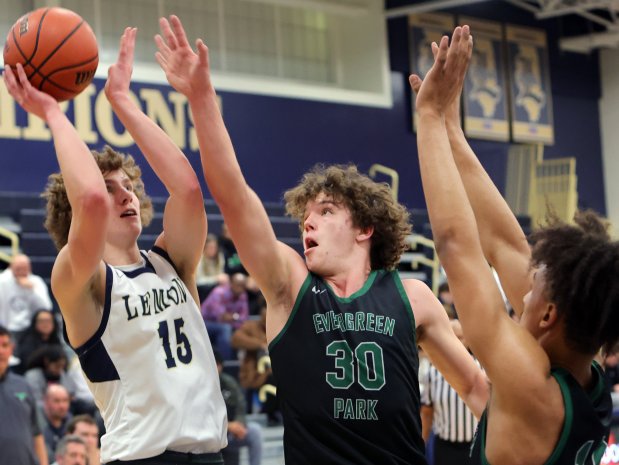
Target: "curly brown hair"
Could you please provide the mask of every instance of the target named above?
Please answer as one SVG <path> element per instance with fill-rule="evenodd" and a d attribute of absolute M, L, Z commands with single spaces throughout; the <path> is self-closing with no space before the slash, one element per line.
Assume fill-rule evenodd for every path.
<path fill-rule="evenodd" d="M 570 347 L 586 354 L 594 354 L 601 348 L 610 349 L 619 339 L 619 242 L 611 240 L 608 233 L 609 223 L 593 211 L 578 211 L 574 218 L 575 225 L 563 223 L 552 214 L 548 219 L 549 225 L 529 235 L 532 245 L 532 266 L 546 265 L 546 297 L 557 306 L 558 313 L 564 318 L 567 341 Z"/>
<path fill-rule="evenodd" d="M 289 215 L 299 221 L 301 229 L 307 203 L 322 193 L 329 195 L 337 203 L 343 204 L 350 211 L 354 227 L 364 228 L 373 227 L 374 231 L 371 240 L 370 256 L 372 269 L 394 269 L 398 263 L 401 255 L 407 248 L 406 238 L 411 232 L 411 226 L 409 222 L 409 214 L 406 208 L 393 199 L 390 187 L 385 183 L 377 183 L 359 172 L 355 165 L 338 165 L 326 166 L 318 164 L 305 174 L 299 184 L 285 193 L 286 210 Z"/>
<path fill-rule="evenodd" d="M 45 226 L 52 238 L 58 250 L 65 246 L 67 242 L 72 216 L 71 206 L 69 202 L 63 178 L 61 173 L 54 173 L 49 176 L 46 188 L 42 195 L 47 201 Z M 153 212 L 151 199 L 145 192 L 140 169 L 132 156 L 120 153 L 106 145 L 101 152 L 93 150 L 91 152 L 102 174 L 121 169 L 125 172 L 133 184 L 134 191 L 140 202 L 140 218 L 143 226 L 148 226 L 152 220 Z"/>

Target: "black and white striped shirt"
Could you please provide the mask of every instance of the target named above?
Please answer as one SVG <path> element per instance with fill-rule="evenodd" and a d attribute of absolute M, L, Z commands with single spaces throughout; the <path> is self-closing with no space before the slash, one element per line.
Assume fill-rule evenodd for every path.
<path fill-rule="evenodd" d="M 426 373 L 421 380 L 423 386 L 421 400 L 422 404 L 433 407 L 433 430 L 438 437 L 446 441 L 455 442 L 468 442 L 472 441 L 478 422 L 473 414 L 456 392 L 447 382 L 438 370 L 431 363 Z"/>

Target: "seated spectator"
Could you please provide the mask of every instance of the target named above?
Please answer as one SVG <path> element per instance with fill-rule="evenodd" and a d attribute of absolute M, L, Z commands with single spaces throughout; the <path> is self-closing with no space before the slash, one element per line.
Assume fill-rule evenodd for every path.
<path fill-rule="evenodd" d="M 241 386 L 248 391 L 249 400 L 255 391 L 260 391 L 264 385 L 275 385 L 270 364 L 266 334 L 266 302 L 262 299 L 260 315 L 259 319 L 250 319 L 244 322 L 241 327 L 234 332 L 231 342 L 233 348 L 240 350 L 241 360 L 239 375 L 239 381 Z M 281 422 L 277 401 L 274 395 L 266 392 L 261 411 L 267 414 L 269 425 L 275 425 Z"/>
<path fill-rule="evenodd" d="M 43 434 L 48 452 L 49 462 L 52 463 L 60 439 L 65 435 L 68 424 L 72 417 L 69 410 L 70 404 L 70 397 L 68 392 L 63 386 L 56 384 L 48 385 L 44 398 L 43 409 Z"/>
<path fill-rule="evenodd" d="M 215 350 L 215 357 L 219 373 L 221 390 L 226 406 L 228 421 L 228 446 L 222 450 L 225 465 L 239 465 L 240 447 L 248 446 L 249 455 L 249 465 L 260 465 L 262 456 L 262 431 L 261 426 L 254 422 L 246 422 L 246 408 L 244 395 L 238 382 L 231 376 L 223 372 L 223 361 L 221 355 Z"/>
<path fill-rule="evenodd" d="M 53 313 L 45 310 L 38 310 L 33 316 L 30 325 L 22 335 L 18 342 L 15 354 L 21 363 L 13 370 L 20 374 L 24 373 L 29 362 L 30 357 L 39 349 L 50 345 L 62 345 L 59 334 L 58 323 Z"/>
<path fill-rule="evenodd" d="M 231 346 L 231 337 L 233 330 L 239 327 L 249 316 L 248 294 L 246 288 L 247 277 L 241 273 L 237 273 L 232 276 L 229 284 L 220 285 L 213 289 L 201 306 L 201 310 L 213 347 L 218 350 L 226 360 L 233 359 L 233 352 Z"/>
<path fill-rule="evenodd" d="M 8 328 L 14 334 L 14 341 L 19 341 L 23 332 L 27 329 L 31 322 L 32 317 L 37 310 L 52 310 L 52 304 L 47 285 L 41 277 L 32 274 L 30 260 L 26 255 L 20 254 L 13 257 L 9 268 L 0 273 L 0 324 Z"/>
<path fill-rule="evenodd" d="M 86 450 L 86 445 L 83 439 L 76 435 L 67 435 L 59 441 L 55 454 L 56 462 L 52 465 L 92 465 L 88 460 Z"/>
<path fill-rule="evenodd" d="M 225 261 L 224 272 L 231 276 L 236 273 L 241 273 L 247 275 L 247 272 L 243 266 L 237 252 L 234 244 L 228 230 L 227 225 L 223 222 L 221 232 L 218 238 L 219 246 L 224 256 Z"/>
<path fill-rule="evenodd" d="M 66 373 L 67 361 L 67 357 L 62 346 L 55 345 L 50 345 L 39 349 L 32 355 L 25 376 L 32 389 L 38 405 L 42 405 L 44 396 L 49 384 L 59 384 L 65 387 L 71 396 L 75 393 L 75 385 Z"/>
<path fill-rule="evenodd" d="M 66 373 L 68 380 L 67 384 L 72 390 L 71 412 L 75 415 L 80 415 L 84 414 L 93 417 L 97 423 L 99 429 L 104 432 L 104 427 L 103 420 L 95 403 L 94 398 L 88 386 L 77 355 L 72 354 Z"/>
<path fill-rule="evenodd" d="M 439 300 L 443 305 L 450 319 L 456 319 L 458 318 L 454 303 L 454 300 L 449 288 L 449 285 L 447 281 L 440 283 L 438 290 L 438 296 Z"/>
<path fill-rule="evenodd" d="M 100 465 L 99 429 L 96 421 L 92 416 L 84 414 L 75 416 L 68 424 L 67 427 L 66 434 L 79 436 L 86 443 L 88 461 L 87 461 L 88 465 Z"/>
<path fill-rule="evenodd" d="M 41 432 L 37 416 L 37 405 L 28 383 L 23 377 L 9 371 L 8 368 L 14 345 L 11 334 L 6 327 L 0 326 L 0 464 L 7 465 L 45 465 L 49 463 L 43 436 Z"/>
<path fill-rule="evenodd" d="M 224 253 L 220 250 L 218 241 L 216 235 L 210 234 L 207 237 L 202 257 L 197 269 L 196 280 L 200 302 L 204 301 L 212 289 L 218 285 L 229 283 L 229 275 L 225 273 L 224 269 L 225 263 Z"/>

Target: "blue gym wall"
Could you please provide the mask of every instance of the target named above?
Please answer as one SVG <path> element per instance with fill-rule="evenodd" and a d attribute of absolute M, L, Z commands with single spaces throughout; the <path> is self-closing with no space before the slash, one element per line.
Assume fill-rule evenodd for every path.
<path fill-rule="evenodd" d="M 407 83 L 408 55 L 406 17 L 388 20 L 388 25 L 394 106 L 389 109 L 374 108 L 226 92 L 221 93 L 225 120 L 232 137 L 240 163 L 250 184 L 266 202 L 281 200 L 282 193 L 296 181 L 305 170 L 317 162 L 336 163 L 356 162 L 363 171 L 378 162 L 396 169 L 400 174 L 400 199 L 410 208 L 423 208 L 424 204 L 416 158 L 416 137 L 411 131 L 410 90 Z M 547 28 L 549 37 L 556 145 L 546 148 L 545 157 L 575 156 L 577 160 L 580 205 L 605 213 L 598 103 L 600 88 L 598 58 L 597 53 L 589 56 L 559 52 L 556 47 L 557 37 L 564 24 L 558 21 L 534 22 L 530 14 L 505 3 L 488 2 L 450 12 L 513 23 Z M 47 175 L 58 168 L 51 143 L 0 138 L 0 191 L 42 191 Z M 500 189 L 504 189 L 508 144 L 472 140 L 473 147 Z M 149 194 L 157 196 L 165 195 L 164 188 L 139 156 Z M 198 154 L 186 151 L 196 170 L 200 170 Z M 400 1 L 387 1 L 388 8 L 412 3 Z M 25 115 L 18 109 L 18 123 L 25 126 Z M 104 81 L 96 80 L 97 90 L 101 89 Z M 137 95 L 142 85 L 137 84 L 133 88 Z M 124 150 L 136 154 L 134 146 Z M 159 87 L 165 95 L 170 89 Z"/>

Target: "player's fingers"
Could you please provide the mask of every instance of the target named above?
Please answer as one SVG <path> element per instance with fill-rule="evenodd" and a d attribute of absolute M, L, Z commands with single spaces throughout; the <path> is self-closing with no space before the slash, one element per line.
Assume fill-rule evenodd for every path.
<path fill-rule="evenodd" d="M 409 76 L 409 84 L 410 84 L 413 91 L 417 94 L 420 88 L 423 81 L 422 80 L 418 75 L 414 74 L 413 74 Z"/>
<path fill-rule="evenodd" d="M 178 44 L 181 47 L 189 47 L 189 43 L 184 29 L 180 20 L 176 15 L 170 15 L 170 22 L 172 26 L 173 31 Z"/>
<path fill-rule="evenodd" d="M 170 26 L 170 24 L 166 18 L 160 18 L 159 23 L 161 32 L 165 40 L 167 47 L 171 50 L 175 50 L 177 42 L 173 32 Z"/>

